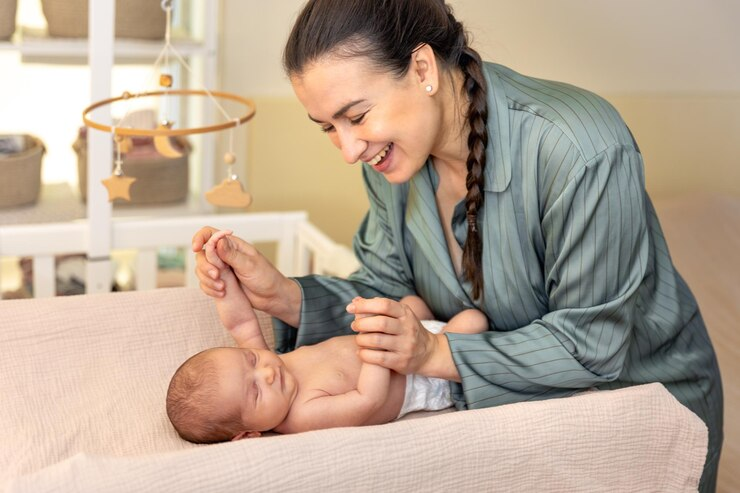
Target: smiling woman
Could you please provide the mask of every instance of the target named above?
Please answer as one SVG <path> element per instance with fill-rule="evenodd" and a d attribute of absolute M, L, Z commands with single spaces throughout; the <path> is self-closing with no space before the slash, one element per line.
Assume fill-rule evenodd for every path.
<path fill-rule="evenodd" d="M 447 379 L 457 409 L 475 409 L 516 402 L 567 396 L 589 388 L 612 389 L 659 381 L 709 427 L 709 448 L 700 490 L 713 492 L 722 440 L 722 391 L 716 357 L 694 297 L 674 267 L 644 182 L 643 157 L 633 136 L 614 107 L 596 94 L 567 84 L 528 77 L 503 66 L 482 61 L 448 4 L 440 0 L 309 0 L 298 17 L 286 45 L 283 62 L 296 94 L 312 120 L 318 123 L 349 164 L 361 160 L 370 207 L 353 243 L 361 268 L 346 279 L 313 276 L 288 280 L 238 238 L 224 254 L 254 306 L 274 315 L 278 350 L 287 351 L 337 335 L 354 333 L 361 361 L 402 373 Z M 489 329 L 481 334 L 429 334 L 415 317 L 405 317 L 399 299 L 414 293 L 423 299 L 437 319 L 446 320 L 471 307 L 486 315 Z M 219 299 L 225 290 L 203 253 L 197 255 L 197 274 L 204 292 Z M 192 240 L 196 253 L 215 231 L 204 227 Z"/>

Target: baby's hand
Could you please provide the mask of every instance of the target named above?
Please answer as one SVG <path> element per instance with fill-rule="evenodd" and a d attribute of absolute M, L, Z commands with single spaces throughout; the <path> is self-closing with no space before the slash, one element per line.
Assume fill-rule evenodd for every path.
<path fill-rule="evenodd" d="M 207 261 L 215 267 L 219 269 L 223 269 L 227 266 L 218 255 L 216 246 L 220 240 L 232 234 L 232 230 L 221 230 L 214 233 L 203 247 Z"/>

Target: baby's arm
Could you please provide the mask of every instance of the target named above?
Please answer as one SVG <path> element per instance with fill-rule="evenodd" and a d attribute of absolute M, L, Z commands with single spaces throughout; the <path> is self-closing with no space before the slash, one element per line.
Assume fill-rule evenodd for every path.
<path fill-rule="evenodd" d="M 381 409 L 387 400 L 390 387 L 390 370 L 380 366 L 363 363 L 358 381 L 357 388 L 343 394 L 335 395 L 321 395 L 300 403 L 295 403 L 293 412 L 295 425 L 291 432 L 298 432 L 329 428 L 351 426 L 360 426 L 366 424 L 371 417 Z"/>
<path fill-rule="evenodd" d="M 296 412 L 300 428 L 294 431 L 303 431 L 346 426 L 358 426 L 363 425 L 376 413 L 381 409 L 387 400 L 390 391 L 391 375 L 391 370 L 378 365 L 362 363 L 356 389 L 337 395 L 321 395 L 299 404 L 300 410 Z M 357 319 L 364 315 L 356 315 Z"/>
<path fill-rule="evenodd" d="M 242 290 L 239 282 L 230 266 L 223 261 L 218 255 L 216 247 L 219 241 L 229 241 L 228 237 L 232 231 L 217 231 L 204 246 L 206 259 L 219 270 L 220 279 L 225 283 L 225 295 L 220 298 L 215 298 L 216 307 L 222 323 L 233 337 L 239 347 L 269 349 L 264 339 L 257 317 L 251 304 Z"/>

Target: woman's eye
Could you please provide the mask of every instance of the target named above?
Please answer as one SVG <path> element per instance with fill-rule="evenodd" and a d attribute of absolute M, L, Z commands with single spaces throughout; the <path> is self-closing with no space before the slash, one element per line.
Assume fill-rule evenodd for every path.
<path fill-rule="evenodd" d="M 368 113 L 363 113 L 363 114 L 354 119 L 350 119 L 350 123 L 353 125 L 357 125 L 361 123 L 363 123 L 362 122 L 367 114 Z"/>
<path fill-rule="evenodd" d="M 325 133 L 328 133 L 334 130 L 334 127 L 332 126 L 324 126 L 320 127 L 321 131 Z"/>

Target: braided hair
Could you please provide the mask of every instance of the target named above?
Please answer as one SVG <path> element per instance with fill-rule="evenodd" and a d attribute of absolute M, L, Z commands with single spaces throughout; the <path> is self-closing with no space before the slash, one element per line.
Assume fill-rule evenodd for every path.
<path fill-rule="evenodd" d="M 394 76 L 400 78 L 406 75 L 414 51 L 422 44 L 429 45 L 445 69 L 460 69 L 464 76 L 463 87 L 469 102 L 466 118 L 469 129 L 465 204 L 468 229 L 463 251 L 462 265 L 465 278 L 471 282 L 473 298 L 478 299 L 482 296 L 483 284 L 481 264 L 482 242 L 478 224 L 478 212 L 482 207 L 484 195 L 482 190 L 486 160 L 485 151 L 488 144 L 486 87 L 480 55 L 468 45 L 468 36 L 462 24 L 454 17 L 451 7 L 442 0 L 309 0 L 297 18 L 286 44 L 283 56 L 284 69 L 289 76 L 300 76 L 308 65 L 328 55 L 339 57 L 365 57 Z"/>

